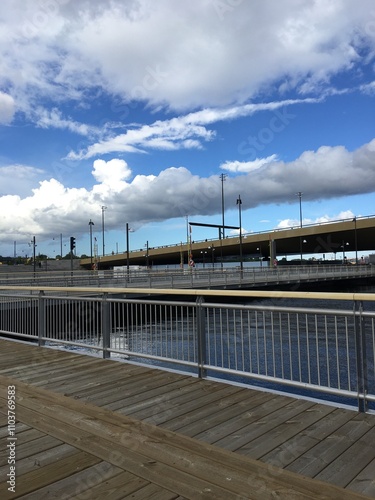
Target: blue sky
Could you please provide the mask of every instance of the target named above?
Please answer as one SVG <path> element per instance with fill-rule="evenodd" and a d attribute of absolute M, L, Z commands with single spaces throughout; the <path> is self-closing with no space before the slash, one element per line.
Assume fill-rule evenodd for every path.
<path fill-rule="evenodd" d="M 245 233 L 299 225 L 299 206 L 297 192 L 302 192 L 303 224 L 374 214 L 375 188 L 375 6 L 373 0 L 281 0 L 193 0 L 184 3 L 171 0 L 113 0 L 109 3 L 96 0 L 4 0 L 0 6 L 0 255 L 24 255 L 30 252 L 30 242 L 35 234 L 38 251 L 52 257 L 60 253 L 60 234 L 67 254 L 69 236 L 77 237 L 77 254 L 89 253 L 89 219 L 93 221 L 100 255 L 102 251 L 102 207 L 105 206 L 105 253 L 125 250 L 125 223 L 134 229 L 130 236 L 130 249 L 177 243 L 186 239 L 186 215 L 190 221 L 221 224 L 221 176 L 224 172 L 225 224 L 238 226 L 237 197 L 242 198 L 242 228 Z M 218 231 L 193 227 L 193 239 L 215 238 Z"/>

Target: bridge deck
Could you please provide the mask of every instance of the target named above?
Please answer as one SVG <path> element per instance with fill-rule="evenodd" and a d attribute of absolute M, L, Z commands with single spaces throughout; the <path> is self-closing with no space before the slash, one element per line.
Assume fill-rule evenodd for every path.
<path fill-rule="evenodd" d="M 0 340 L 0 460 L 0 498 L 106 498 L 172 499 L 195 498 L 260 498 L 315 499 L 320 498 L 347 499 L 375 497 L 375 416 L 292 398 L 154 369 L 9 341 Z M 10 384 L 16 386 L 16 495 L 7 491 L 8 458 L 10 453 L 7 408 L 7 388 Z"/>

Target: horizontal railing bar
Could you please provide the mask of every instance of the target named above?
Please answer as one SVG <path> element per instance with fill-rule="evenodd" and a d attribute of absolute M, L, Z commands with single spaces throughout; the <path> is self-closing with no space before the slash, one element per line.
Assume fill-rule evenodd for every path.
<path fill-rule="evenodd" d="M 351 293 L 343 292 L 308 292 L 249 290 L 219 290 L 193 289 L 189 288 L 185 289 L 143 288 L 100 287 L 96 288 L 86 287 L 61 287 L 45 286 L 41 287 L 35 286 L 6 286 L 0 285 L 0 290 L 8 291 L 35 291 L 68 292 L 69 294 L 78 293 L 96 293 L 100 295 L 105 293 L 112 294 L 127 294 L 132 293 L 142 295 L 171 295 L 201 296 L 238 297 L 251 298 L 255 297 L 260 298 L 277 298 L 281 299 L 285 298 L 314 299 L 356 301 L 368 301 L 375 302 L 375 293 L 359 293 L 355 292 Z"/>
<path fill-rule="evenodd" d="M 120 350 L 108 348 L 108 352 L 120 354 L 124 355 L 128 355 L 130 357 L 135 357 L 148 359 L 175 364 L 187 366 L 191 367 L 196 368 L 197 364 L 196 362 L 191 362 L 184 360 L 162 357 L 163 356 L 151 355 L 142 353 L 142 354 L 125 350 Z"/>
<path fill-rule="evenodd" d="M 246 378 L 253 379 L 275 383 L 276 384 L 285 385 L 316 391 L 333 394 L 334 395 L 343 396 L 353 398 L 358 398 L 358 391 L 351 391 L 323 386 L 291 380 L 283 379 L 277 377 L 273 377 L 265 375 L 234 370 L 222 367 L 216 367 L 212 365 L 204 365 L 203 367 L 204 369 L 221 373 L 225 373 L 229 375 L 241 376 Z M 367 395 L 366 394 L 366 398 L 369 399 Z"/>

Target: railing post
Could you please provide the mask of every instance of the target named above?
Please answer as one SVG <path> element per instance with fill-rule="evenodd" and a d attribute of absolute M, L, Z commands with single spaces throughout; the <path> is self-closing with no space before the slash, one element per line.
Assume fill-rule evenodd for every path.
<path fill-rule="evenodd" d="M 102 298 L 101 317 L 102 318 L 101 325 L 102 329 L 103 351 L 103 358 L 110 358 L 110 351 L 107 350 L 110 348 L 110 317 L 109 308 L 110 304 L 107 299 L 108 299 L 108 293 L 104 293 Z"/>
<path fill-rule="evenodd" d="M 365 328 L 364 318 L 362 313 L 363 311 L 363 303 L 355 301 L 353 306 L 355 318 L 354 319 L 355 336 L 356 356 L 357 386 L 358 410 L 361 412 L 366 412 L 367 408 L 367 403 L 366 396 L 368 392 L 367 367 L 366 347 Z"/>
<path fill-rule="evenodd" d="M 45 306 L 44 293 L 41 289 L 41 291 L 39 291 L 38 300 L 38 345 L 42 347 L 45 343 L 44 336 L 45 338 Z"/>
<path fill-rule="evenodd" d="M 201 295 L 200 297 L 197 297 L 196 304 L 196 322 L 197 336 L 198 368 L 198 374 L 199 378 L 205 378 L 207 370 L 204 367 L 206 363 L 206 334 L 205 332 L 206 328 L 205 310 L 202 306 L 204 299 Z"/>

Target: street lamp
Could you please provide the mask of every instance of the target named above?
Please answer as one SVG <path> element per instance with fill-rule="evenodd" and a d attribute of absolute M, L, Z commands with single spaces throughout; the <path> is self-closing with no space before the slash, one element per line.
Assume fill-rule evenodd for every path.
<path fill-rule="evenodd" d="M 205 267 L 205 256 L 207 253 L 207 251 L 201 251 L 200 253 L 202 254 L 203 266 L 204 269 Z"/>
<path fill-rule="evenodd" d="M 146 246 L 146 268 L 149 269 L 149 243 L 147 239 Z"/>
<path fill-rule="evenodd" d="M 221 189 L 221 194 L 222 214 L 222 230 L 221 235 L 222 233 L 222 238 L 225 238 L 225 228 L 224 211 L 225 213 L 224 206 L 224 181 L 226 180 L 227 174 L 223 173 L 221 175 L 220 173 L 221 184 L 222 182 Z"/>
<path fill-rule="evenodd" d="M 300 221 L 300 227 L 302 230 L 303 225 L 302 220 L 302 192 L 299 192 L 295 194 L 299 197 L 299 203 Z M 300 260 L 302 266 L 303 257 L 302 240 L 302 234 L 300 237 Z"/>
<path fill-rule="evenodd" d="M 104 257 L 105 253 L 105 242 L 104 235 L 105 231 L 104 218 L 104 213 L 107 208 L 106 206 L 101 206 L 102 214 L 102 254 Z"/>
<path fill-rule="evenodd" d="M 345 263 L 345 246 L 349 246 L 349 244 L 347 241 L 346 244 L 343 240 L 342 242 L 343 256 L 343 263 Z"/>
<path fill-rule="evenodd" d="M 260 267 L 262 267 L 262 262 L 263 258 L 262 253 L 261 246 L 256 249 L 259 251 Z"/>
<path fill-rule="evenodd" d="M 94 222 L 90 219 L 89 223 L 90 237 L 90 261 L 91 269 L 93 269 L 93 249 L 92 232 L 92 227 L 94 224 Z"/>
<path fill-rule="evenodd" d="M 129 233 L 134 231 L 130 226 L 129 228 L 129 223 L 126 223 L 126 252 L 127 270 L 127 274 L 129 274 L 129 268 L 130 270 L 129 261 L 129 254 L 130 250 L 129 243 Z"/>
<path fill-rule="evenodd" d="M 212 268 L 214 268 L 215 258 L 214 259 L 214 254 L 215 250 L 214 245 L 208 247 L 208 250 L 211 250 L 211 256 L 212 264 Z"/>
<path fill-rule="evenodd" d="M 354 224 L 355 238 L 355 261 L 357 265 L 358 263 L 358 250 L 357 233 L 357 220 L 356 215 L 353 220 Z"/>
<path fill-rule="evenodd" d="M 242 247 L 242 222 L 241 211 L 242 201 L 240 195 L 236 201 L 237 206 L 238 204 L 239 212 L 239 232 L 240 252 L 240 267 L 241 273 L 243 270 L 243 266 Z"/>

